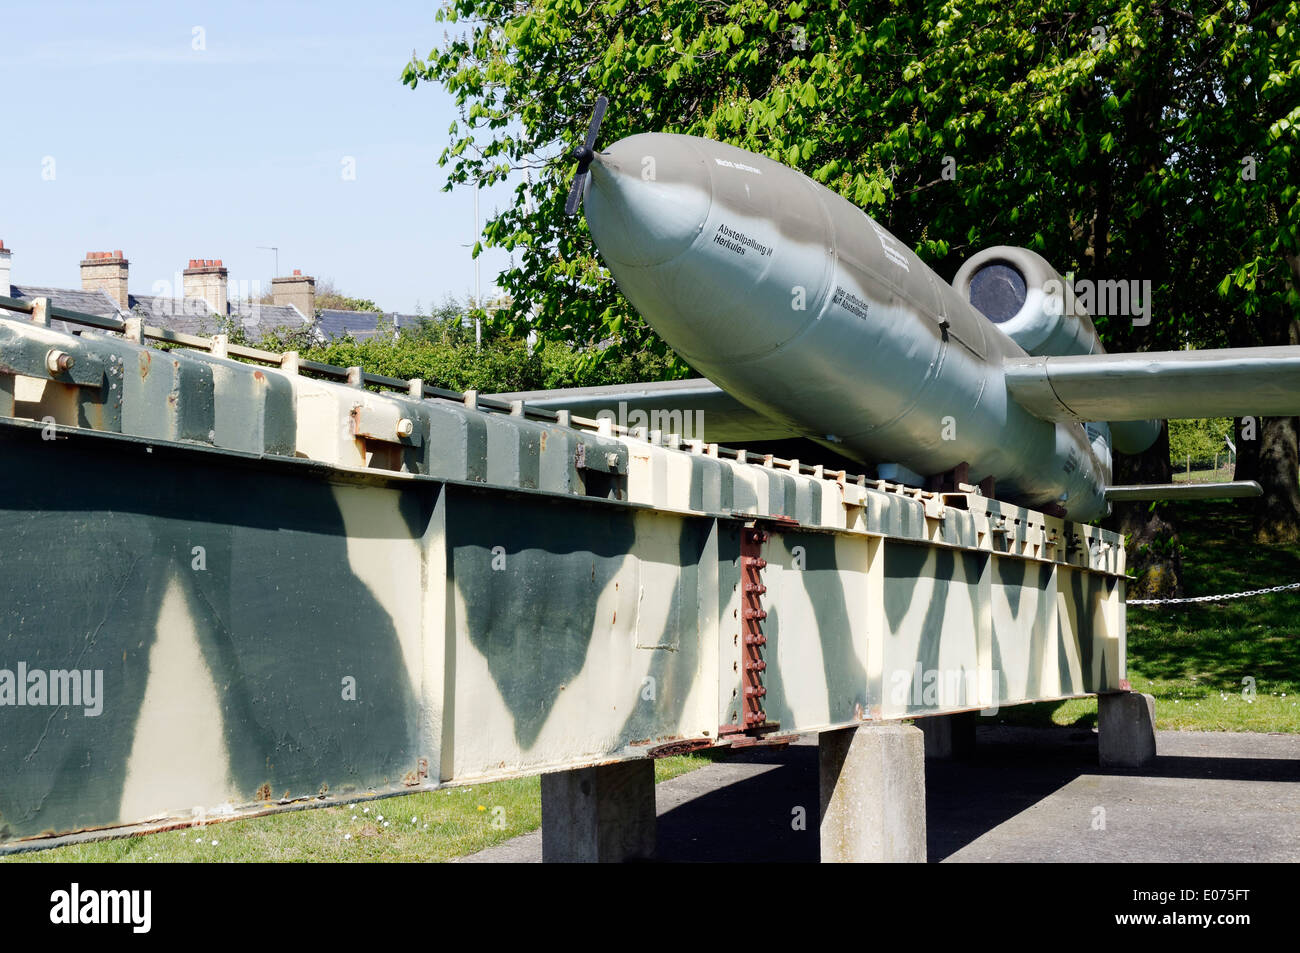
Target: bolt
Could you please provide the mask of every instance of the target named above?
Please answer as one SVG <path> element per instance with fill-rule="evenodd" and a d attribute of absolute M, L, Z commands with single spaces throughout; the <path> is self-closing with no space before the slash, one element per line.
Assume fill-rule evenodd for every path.
<path fill-rule="evenodd" d="M 63 373 L 68 371 L 75 363 L 75 359 L 70 355 L 65 352 L 56 349 L 52 349 L 47 353 L 46 360 L 46 367 L 50 373 Z"/>
<path fill-rule="evenodd" d="M 397 422 L 396 429 L 397 436 L 402 437 L 410 437 L 414 430 L 414 424 L 412 420 L 408 418 L 402 418 Z"/>

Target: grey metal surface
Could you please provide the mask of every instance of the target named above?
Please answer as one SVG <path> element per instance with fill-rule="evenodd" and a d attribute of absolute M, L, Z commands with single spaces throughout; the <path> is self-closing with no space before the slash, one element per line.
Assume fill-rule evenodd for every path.
<path fill-rule="evenodd" d="M 970 300 L 973 280 L 1002 265 L 1011 272 L 987 280 L 996 287 L 1001 286 L 1002 294 L 985 294 L 1005 307 L 1001 314 L 986 314 L 1000 329 L 1030 355 L 1059 355 L 1105 353 L 1090 316 L 1077 300 L 1069 283 L 1041 256 L 1029 249 L 1010 246 L 995 246 L 983 250 L 967 259 L 954 277 L 952 285 L 964 299 Z M 1013 287 L 1008 277 L 1019 276 L 1021 285 Z"/>
<path fill-rule="evenodd" d="M 1262 487 L 1256 481 L 1231 481 L 1227 482 L 1154 484 L 1142 485 L 1117 485 L 1108 487 L 1106 491 L 1107 499 L 1114 501 L 1183 500 L 1238 498 L 1258 497 L 1262 495 Z"/>
<path fill-rule="evenodd" d="M 684 434 L 688 437 L 719 443 L 738 443 L 754 440 L 782 439 L 793 433 L 768 416 L 754 410 L 705 378 L 685 380 L 504 393 L 491 396 L 506 400 L 523 400 L 531 407 L 569 410 L 578 415 L 589 418 L 608 416 L 629 429 L 643 427 L 648 431 Z"/>
<path fill-rule="evenodd" d="M 626 297 L 676 351 L 721 388 L 774 420 L 853 459 L 900 463 L 921 475 L 941 474 L 968 462 L 971 481 L 995 477 L 999 496 L 1032 505 L 1059 504 L 1076 519 L 1105 514 L 1104 487 L 1110 475 L 1109 455 L 1099 458 L 1081 426 L 1047 424 L 1009 399 L 1003 381 L 1003 361 L 1026 355 L 905 246 L 861 210 L 801 174 L 766 158 L 721 143 L 685 136 L 650 134 L 624 138 L 596 156 L 583 207 L 596 244 Z"/>
<path fill-rule="evenodd" d="M 1260 415 L 1300 415 L 1300 345 L 1227 349 L 1053 357 L 1029 357 L 1007 360 L 1006 385 L 1014 399 L 1046 420 L 1135 420 L 1153 415 L 1167 419 Z"/>
<path fill-rule="evenodd" d="M 1001 313 L 988 315 L 1000 331 L 1010 337 L 1029 354 L 1035 356 L 1055 356 L 1101 354 L 1105 351 L 1088 312 L 1076 296 L 1072 284 L 1039 255 L 1028 249 L 1006 246 L 996 246 L 977 253 L 965 262 L 954 278 L 953 285 L 963 297 L 972 300 L 972 290 L 980 290 L 993 306 L 1006 309 Z M 1110 445 L 1116 451 L 1127 454 L 1139 453 L 1151 446 L 1159 435 L 1163 422 L 1158 419 L 1116 421 L 1108 418 Z M 1008 315 L 1021 293 L 1018 308 Z M 986 288 L 978 289 L 982 277 Z"/>

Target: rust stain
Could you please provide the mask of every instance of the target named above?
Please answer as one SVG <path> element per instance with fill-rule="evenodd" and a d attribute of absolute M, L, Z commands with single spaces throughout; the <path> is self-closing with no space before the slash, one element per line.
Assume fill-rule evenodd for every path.
<path fill-rule="evenodd" d="M 152 358 L 149 350 L 142 350 L 139 355 L 139 359 L 140 375 L 141 379 L 147 378 L 150 370 Z"/>
<path fill-rule="evenodd" d="M 267 801 L 271 800 L 271 790 L 269 782 L 264 782 L 257 790 L 255 794 L 254 799 L 258 801 Z"/>
<path fill-rule="evenodd" d="M 662 744 L 651 749 L 648 753 L 649 758 L 659 758 L 683 754 L 713 746 L 714 742 L 708 738 L 699 739 L 684 739 Z"/>

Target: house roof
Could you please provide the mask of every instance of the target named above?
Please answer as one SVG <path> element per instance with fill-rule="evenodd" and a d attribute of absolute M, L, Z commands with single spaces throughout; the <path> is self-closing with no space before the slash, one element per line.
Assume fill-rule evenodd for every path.
<path fill-rule="evenodd" d="M 104 317 L 123 317 L 116 303 L 108 294 L 101 290 L 89 291 L 25 285 L 21 286 L 11 285 L 8 290 L 8 297 L 29 302 L 42 297 L 48 298 L 53 307 Z M 91 329 L 52 318 L 50 327 L 61 332 L 76 333 Z"/>
<path fill-rule="evenodd" d="M 150 325 L 207 338 L 221 332 L 221 322 L 204 299 L 129 294 L 130 313 L 143 318 Z M 429 319 L 421 315 L 328 309 L 320 309 L 315 320 L 318 339 L 328 341 L 350 336 L 358 341 L 376 336 L 381 316 L 389 325 L 401 329 L 412 328 Z M 47 296 L 54 307 L 105 317 L 126 317 L 112 297 L 102 290 L 91 291 L 33 286 L 10 286 L 10 297 L 27 301 Z M 242 302 L 227 306 L 228 316 L 241 322 L 252 337 L 280 328 L 298 329 L 310 323 L 294 306 Z M 52 319 L 51 326 L 60 331 L 79 333 L 91 329 Z"/>
<path fill-rule="evenodd" d="M 364 340 L 376 335 L 379 320 L 382 316 L 391 326 L 399 329 L 414 327 L 424 320 L 423 316 L 391 312 L 383 313 L 367 311 L 353 311 L 333 309 L 318 309 L 317 325 L 322 335 L 331 341 L 345 336 L 350 336 L 357 340 Z"/>
<path fill-rule="evenodd" d="M 131 310 L 151 324 L 168 329 L 200 336 L 211 336 L 221 332 L 221 323 L 206 301 L 194 298 L 174 298 L 162 296 L 130 295 Z M 239 321 L 254 337 L 278 327 L 299 328 L 308 322 L 293 305 L 274 305 L 251 303 L 227 306 L 228 317 Z"/>

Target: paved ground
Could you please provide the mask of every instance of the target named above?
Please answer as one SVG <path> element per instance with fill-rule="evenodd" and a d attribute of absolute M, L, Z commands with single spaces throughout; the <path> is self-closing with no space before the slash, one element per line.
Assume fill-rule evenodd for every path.
<path fill-rule="evenodd" d="M 1100 771 L 1094 731 L 980 726 L 977 756 L 967 761 L 927 763 L 927 846 L 931 861 L 1042 862 L 1046 861 L 1255 862 L 1300 861 L 1300 735 L 1158 732 L 1159 757 L 1154 767 L 1138 772 Z M 817 749 L 814 735 L 782 751 L 750 751 L 657 786 L 659 861 L 817 861 Z M 467 862 L 541 862 L 541 834 L 536 832 L 463 859 Z M 806 831 L 793 829 L 798 807 L 807 813 Z"/>

